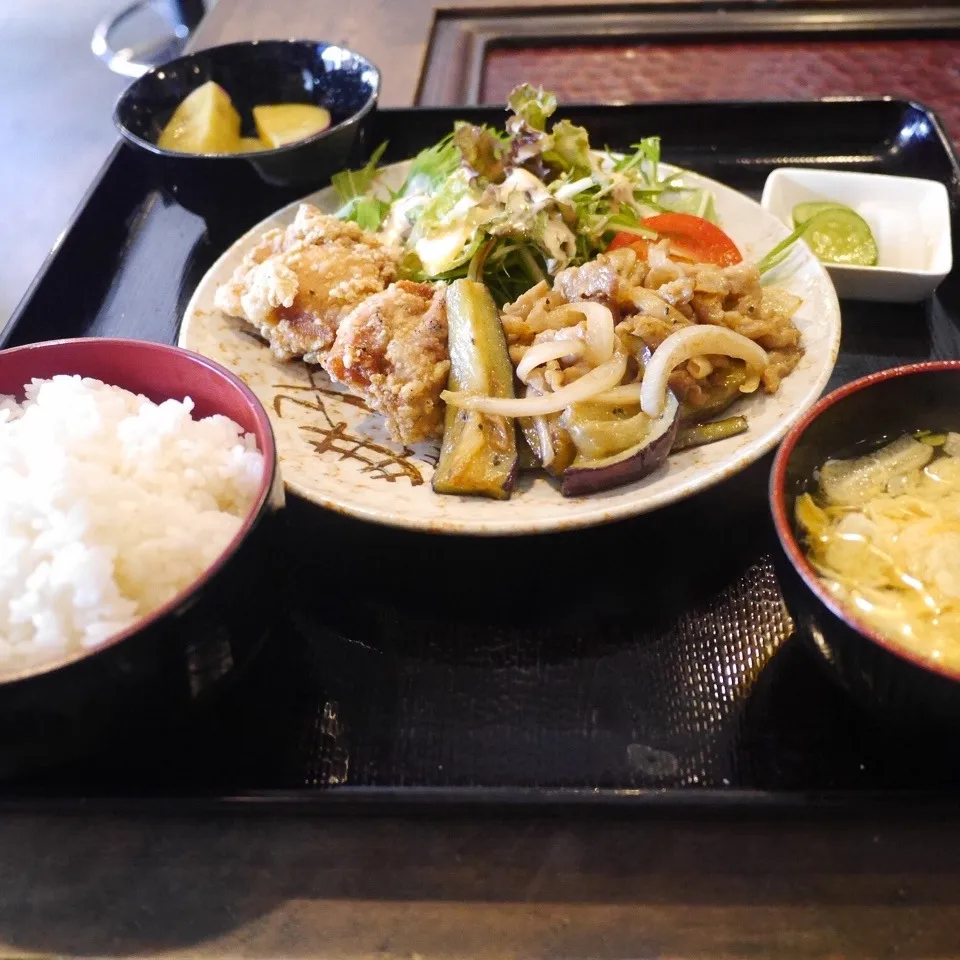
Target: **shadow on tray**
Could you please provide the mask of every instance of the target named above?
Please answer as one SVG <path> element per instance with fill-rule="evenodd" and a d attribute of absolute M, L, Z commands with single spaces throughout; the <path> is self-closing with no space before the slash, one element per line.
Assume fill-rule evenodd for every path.
<path fill-rule="evenodd" d="M 278 600 L 275 632 L 245 677 L 190 728 L 118 750 L 78 769 L 59 771 L 18 789 L 52 794 L 211 795 L 330 786 L 522 787 L 721 787 L 810 790 L 935 787 L 959 782 L 956 769 L 935 760 L 937 747 L 903 743 L 874 727 L 836 690 L 800 643 L 786 642 L 791 630 L 767 556 L 773 537 L 763 505 L 769 462 L 764 461 L 695 500 L 645 518 L 587 531 L 507 540 L 429 537 L 360 524 L 293 499 L 288 512 L 287 590 Z"/>

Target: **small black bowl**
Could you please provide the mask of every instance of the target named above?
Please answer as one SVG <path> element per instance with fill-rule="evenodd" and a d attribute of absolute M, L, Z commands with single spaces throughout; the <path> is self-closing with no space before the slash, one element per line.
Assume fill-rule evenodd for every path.
<path fill-rule="evenodd" d="M 250 388 L 221 366 L 189 351 L 155 343 L 101 337 L 46 342 L 0 351 L 0 394 L 19 395 L 32 378 L 44 379 L 61 374 L 80 374 L 142 394 L 155 402 L 189 395 L 195 403 L 194 418 L 223 413 L 255 436 L 266 465 L 255 501 L 232 542 L 202 576 L 170 601 L 91 651 L 65 653 L 60 659 L 0 676 L 0 780 L 18 777 L 89 757 L 111 746 L 126 747 L 143 734 L 171 728 L 192 718 L 207 705 L 214 705 L 223 689 L 254 660 L 276 617 L 275 553 L 279 545 L 284 497 L 270 417 Z"/>
<path fill-rule="evenodd" d="M 206 49 L 151 69 L 125 89 L 114 109 L 114 122 L 124 139 L 143 155 L 156 179 L 181 205 L 218 227 L 244 228 L 284 202 L 291 201 L 324 185 L 333 173 L 362 161 L 368 124 L 375 110 L 380 88 L 380 71 L 360 54 L 331 43 L 303 40 L 272 40 L 234 43 Z M 258 105 L 286 102 L 309 103 L 325 107 L 331 114 L 331 127 L 312 136 L 280 148 L 236 154 L 190 154 L 162 149 L 155 143 L 175 108 L 192 91 L 210 79 L 225 88 L 241 117 L 243 135 L 254 135 L 252 108 Z"/>
<path fill-rule="evenodd" d="M 960 430 L 960 361 L 941 361 L 894 368 L 849 383 L 820 400 L 787 434 L 774 460 L 770 483 L 771 508 L 781 550 L 774 553 L 774 563 L 788 606 L 800 633 L 847 691 L 880 720 L 907 727 L 960 726 L 960 670 L 920 658 L 860 621 L 828 594 L 805 557 L 793 522 L 795 498 L 807 489 L 816 468 L 826 460 L 863 441 L 923 429 L 935 431 Z"/>

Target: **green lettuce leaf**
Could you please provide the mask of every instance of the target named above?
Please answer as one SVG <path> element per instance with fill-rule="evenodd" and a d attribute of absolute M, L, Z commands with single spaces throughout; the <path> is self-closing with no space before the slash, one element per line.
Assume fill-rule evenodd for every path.
<path fill-rule="evenodd" d="M 460 153 L 464 165 L 475 175 L 494 183 L 504 180 L 507 155 L 498 137 L 487 127 L 474 125 L 461 121 L 457 121 L 454 128 L 453 141 Z"/>
<path fill-rule="evenodd" d="M 438 188 L 434 190 L 429 200 L 420 210 L 417 221 L 421 231 L 433 229 L 453 208 L 462 198 L 470 192 L 470 185 L 462 173 L 461 175 L 447 177 Z"/>
<path fill-rule="evenodd" d="M 532 130 L 542 132 L 546 131 L 546 121 L 557 109 L 557 99 L 553 94 L 527 84 L 523 84 L 512 91 L 508 98 L 508 107 L 514 115 L 507 123 L 508 130 L 515 133 L 514 126 L 524 125 Z"/>
<path fill-rule="evenodd" d="M 543 151 L 543 159 L 547 165 L 564 173 L 572 172 L 579 174 L 589 173 L 590 169 L 589 138 L 586 130 L 565 119 L 558 122 L 552 127 L 549 146 Z"/>

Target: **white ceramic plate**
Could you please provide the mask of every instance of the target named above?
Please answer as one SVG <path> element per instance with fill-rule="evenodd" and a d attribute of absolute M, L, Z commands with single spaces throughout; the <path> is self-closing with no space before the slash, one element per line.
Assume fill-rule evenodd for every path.
<path fill-rule="evenodd" d="M 547 475 L 522 475 L 510 501 L 435 495 L 429 485 L 438 448 L 426 446 L 407 451 L 390 442 L 377 417 L 320 372 L 300 362 L 279 363 L 243 322 L 226 317 L 214 309 L 214 293 L 266 230 L 291 223 L 297 208 L 296 202 L 275 213 L 243 236 L 218 259 L 199 284 L 185 312 L 178 344 L 224 364 L 247 382 L 265 404 L 273 419 L 283 476 L 289 491 L 324 507 L 359 518 L 396 527 L 446 533 L 492 535 L 532 534 L 590 526 L 648 512 L 691 496 L 740 471 L 772 449 L 792 425 L 820 396 L 835 364 L 840 338 L 840 312 L 834 288 L 824 268 L 803 244 L 776 281 L 804 300 L 796 318 L 806 352 L 799 366 L 773 396 L 754 394 L 738 404 L 736 412 L 747 416 L 750 426 L 746 433 L 715 444 L 680 452 L 645 479 L 613 490 L 581 498 L 564 498 Z M 745 196 L 712 180 L 688 172 L 684 184 L 713 190 L 720 223 L 738 244 L 746 259 L 759 259 L 789 232 L 784 224 Z M 331 213 L 338 203 L 329 187 L 305 199 Z M 385 169 L 382 182 L 395 189 L 403 182 L 406 162 Z"/>

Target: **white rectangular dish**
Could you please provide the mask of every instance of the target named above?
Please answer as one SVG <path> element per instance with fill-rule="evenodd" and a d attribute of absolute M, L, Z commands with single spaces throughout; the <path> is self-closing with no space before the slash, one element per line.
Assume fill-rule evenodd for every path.
<path fill-rule="evenodd" d="M 948 193 L 944 184 L 934 180 L 836 170 L 783 167 L 774 170 L 766 180 L 761 205 L 793 230 L 792 213 L 797 204 L 810 201 L 835 201 L 849 206 L 867 221 L 877 243 L 879 261 L 875 267 L 825 263 L 839 297 L 868 301 L 917 302 L 931 295 L 952 268 L 951 218 Z"/>

